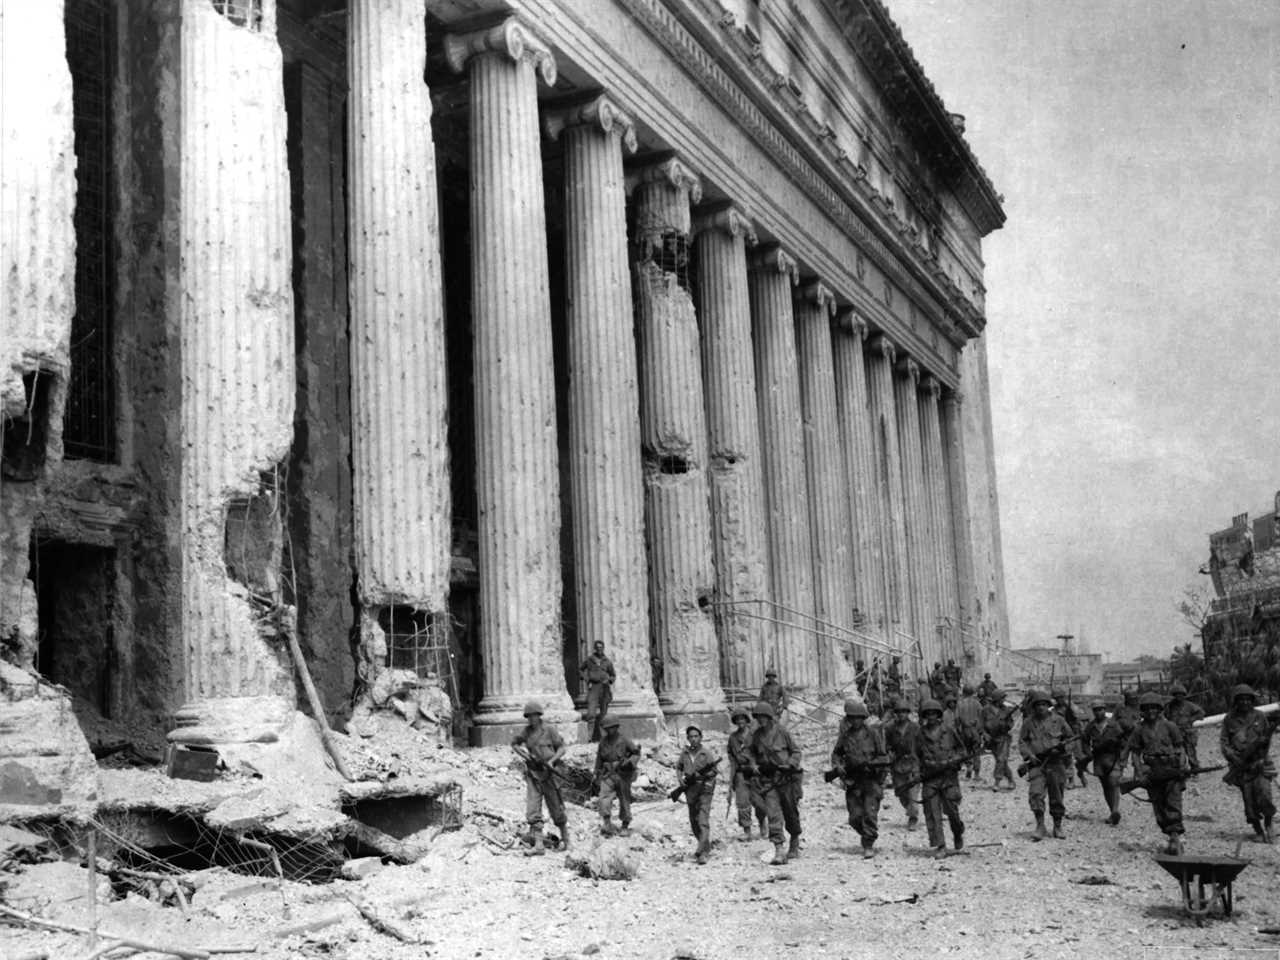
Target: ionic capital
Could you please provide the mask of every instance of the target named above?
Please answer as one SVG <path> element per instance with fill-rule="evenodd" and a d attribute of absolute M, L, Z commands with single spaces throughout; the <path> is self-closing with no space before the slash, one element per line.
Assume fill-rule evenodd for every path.
<path fill-rule="evenodd" d="M 663 183 L 675 189 L 686 191 L 691 205 L 701 202 L 702 187 L 700 178 L 695 174 L 678 158 L 672 157 L 662 161 L 637 167 L 627 172 L 626 187 L 629 194 L 638 186 L 649 183 Z"/>
<path fill-rule="evenodd" d="M 444 49 L 447 62 L 454 72 L 461 72 L 473 56 L 492 52 L 504 55 L 516 62 L 529 61 L 548 86 L 554 86 L 557 74 L 555 59 L 549 47 L 536 37 L 531 28 L 517 17 L 511 17 L 492 27 L 463 34 L 447 34 L 444 39 Z"/>
<path fill-rule="evenodd" d="M 959 409 L 963 402 L 963 395 L 959 390 L 945 390 L 941 398 L 941 402 L 944 408 L 950 406 Z"/>
<path fill-rule="evenodd" d="M 892 341 L 882 334 L 878 334 L 869 341 L 869 347 L 873 353 L 878 353 L 891 365 L 894 363 L 896 355 L 896 348 Z"/>
<path fill-rule="evenodd" d="M 942 384 L 931 374 L 925 374 L 920 381 L 920 390 L 928 394 L 935 403 L 939 400 L 942 390 Z"/>
<path fill-rule="evenodd" d="M 701 213 L 694 219 L 693 230 L 696 234 L 706 230 L 721 230 L 734 237 L 742 236 L 747 246 L 755 246 L 759 241 L 749 218 L 731 203 Z"/>
<path fill-rule="evenodd" d="M 918 385 L 920 380 L 921 372 L 919 365 L 915 360 L 905 355 L 899 359 L 895 365 L 895 369 L 901 374 L 911 379 L 914 384 Z"/>
<path fill-rule="evenodd" d="M 748 264 L 749 268 L 764 272 L 773 271 L 788 275 L 792 286 L 798 285 L 799 280 L 798 265 L 794 258 L 787 254 L 776 244 L 771 244 L 757 250 L 749 257 Z"/>
<path fill-rule="evenodd" d="M 582 126 L 594 126 L 606 135 L 617 134 L 626 153 L 634 153 L 638 147 L 633 119 L 604 94 L 586 102 L 551 110 L 544 119 L 544 128 L 550 139 L 556 140 L 565 129 Z"/>
<path fill-rule="evenodd" d="M 804 303 L 816 305 L 823 314 L 828 317 L 834 316 L 836 306 L 834 294 L 830 289 L 819 281 L 811 281 L 799 287 L 797 291 L 797 299 Z"/>
<path fill-rule="evenodd" d="M 837 310 L 832 326 L 841 333 L 853 336 L 862 341 L 866 340 L 869 334 L 869 329 L 865 319 L 858 315 L 854 308 L 846 307 Z"/>

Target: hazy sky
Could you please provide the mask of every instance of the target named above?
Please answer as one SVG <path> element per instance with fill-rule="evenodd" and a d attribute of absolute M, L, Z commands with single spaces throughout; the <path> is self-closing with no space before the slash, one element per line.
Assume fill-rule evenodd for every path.
<path fill-rule="evenodd" d="M 1004 198 L 1008 224 L 984 242 L 992 397 L 1009 613 L 1014 646 L 1037 645 L 1068 628 L 1095 651 L 1118 657 L 1144 652 L 1161 653 L 1193 637 L 1174 610 L 1185 585 L 1210 586 L 1196 570 L 1207 558 L 1207 532 L 1227 526 L 1235 512 L 1268 512 L 1280 481 L 1280 5 L 1273 0 L 1067 0 L 888 0 L 888 6 L 949 109 L 967 116 L 967 138 Z"/>

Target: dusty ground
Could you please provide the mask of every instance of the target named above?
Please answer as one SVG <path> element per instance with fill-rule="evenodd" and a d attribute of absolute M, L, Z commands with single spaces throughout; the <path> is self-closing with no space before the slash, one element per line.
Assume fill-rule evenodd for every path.
<path fill-rule="evenodd" d="M 1014 794 L 962 781 L 969 853 L 937 862 L 928 855 L 923 830 L 907 833 L 901 808 L 889 797 L 882 811 L 880 857 L 861 861 L 856 837 L 844 821 L 843 796 L 817 775 L 827 758 L 821 735 L 808 736 L 804 856 L 783 868 L 767 866 L 768 842 L 738 843 L 735 819 L 724 820 L 724 789 L 718 790 L 713 832 L 719 835 L 711 864 L 696 866 L 684 808 L 662 799 L 639 804 L 630 848 L 641 871 L 634 881 L 588 880 L 567 869 L 563 853 L 532 859 L 502 848 L 518 830 L 524 790 L 505 750 L 474 751 L 457 755 L 468 782 L 467 822 L 461 830 L 439 836 L 425 860 L 410 866 L 388 866 L 365 879 L 312 886 L 266 882 L 217 870 L 202 876 L 186 913 L 132 897 L 99 906 L 101 928 L 189 946 L 256 942 L 261 957 L 399 957 L 666 960 L 673 958 L 855 958 L 937 953 L 991 958 L 1114 957 L 1280 957 L 1280 937 L 1260 931 L 1280 928 L 1280 849 L 1249 842 L 1237 794 L 1212 773 L 1189 787 L 1185 799 L 1188 851 L 1229 856 L 1243 837 L 1241 855 L 1253 861 L 1236 882 L 1236 915 L 1198 925 L 1182 916 L 1176 883 L 1150 859 L 1160 840 L 1146 805 L 1126 798 L 1119 827 L 1104 824 L 1105 806 L 1096 787 L 1068 792 L 1067 840 L 1033 843 L 1023 780 Z M 41 868 L 72 869 L 55 882 L 32 886 L 12 873 L 3 900 L 12 906 L 78 923 L 86 917 L 85 871 L 62 863 Z M 0 926 L 0 955 L 10 958 L 40 948 L 53 957 L 87 956 L 84 938 Z M 373 929 L 350 900 L 354 899 L 423 942 L 409 946 Z M 591 846 L 596 816 L 575 806 L 570 813 L 578 850 Z M 642 767 L 658 789 L 670 783 L 670 772 L 651 758 Z M 1201 754 L 1205 762 L 1217 762 L 1216 731 L 1203 733 Z M 342 922 L 282 937 L 281 929 L 336 917 Z"/>

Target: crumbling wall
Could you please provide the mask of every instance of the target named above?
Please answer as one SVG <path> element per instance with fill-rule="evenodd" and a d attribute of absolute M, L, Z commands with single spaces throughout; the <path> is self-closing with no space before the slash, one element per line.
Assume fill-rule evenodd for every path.
<path fill-rule="evenodd" d="M 295 391 L 291 246 L 281 56 L 275 37 L 275 4 L 264 0 L 261 17 L 239 22 L 201 3 L 183 6 L 181 59 L 182 443 L 183 653 L 188 707 L 178 722 L 212 725 L 204 734 L 214 740 L 242 738 L 244 725 L 260 720 L 246 703 L 232 704 L 221 714 L 216 700 L 254 698 L 275 700 L 273 716 L 294 700 L 287 653 L 267 641 L 291 627 L 292 611 L 282 608 L 278 569 L 246 583 L 231 577 L 226 558 L 228 509 L 234 504 L 276 497 L 277 467 L 291 446 Z"/>
<path fill-rule="evenodd" d="M 0 821 L 25 815 L 49 816 L 57 813 L 84 816 L 92 811 L 98 788 L 96 763 L 72 710 L 70 697 L 62 690 L 41 681 L 36 675 L 0 660 Z"/>

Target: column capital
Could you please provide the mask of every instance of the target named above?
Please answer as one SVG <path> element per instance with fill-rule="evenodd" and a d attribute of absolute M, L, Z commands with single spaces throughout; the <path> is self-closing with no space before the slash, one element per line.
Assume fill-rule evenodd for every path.
<path fill-rule="evenodd" d="M 939 398 L 942 391 L 942 384 L 931 374 L 926 374 L 921 378 L 919 386 L 921 391 L 929 394 L 932 400 L 936 402 Z"/>
<path fill-rule="evenodd" d="M 606 135 L 617 133 L 625 153 L 634 153 L 638 147 L 634 122 L 631 117 L 620 109 L 614 101 L 602 94 L 584 102 L 553 108 L 548 112 L 544 120 L 544 128 L 550 139 L 556 140 L 565 129 L 582 126 L 593 126 Z"/>
<path fill-rule="evenodd" d="M 687 191 L 690 204 L 696 204 L 701 201 L 702 193 L 701 179 L 695 174 L 678 157 L 670 157 L 664 160 L 638 165 L 628 170 L 626 178 L 626 189 L 629 194 L 639 186 L 648 183 L 665 183 L 674 189 Z"/>
<path fill-rule="evenodd" d="M 870 339 L 869 345 L 872 351 L 880 353 L 890 364 L 893 364 L 897 353 L 897 348 L 889 338 L 882 334 L 878 334 Z"/>
<path fill-rule="evenodd" d="M 821 312 L 828 317 L 834 317 L 836 306 L 834 293 L 825 285 L 819 281 L 814 280 L 799 286 L 796 296 L 801 302 L 816 305 Z"/>
<path fill-rule="evenodd" d="M 721 230 L 734 237 L 742 236 L 747 246 L 754 246 L 759 242 L 751 221 L 739 208 L 730 203 L 698 213 L 693 222 L 693 231 L 697 233 L 707 230 Z"/>
<path fill-rule="evenodd" d="M 964 396 L 961 391 L 953 389 L 943 390 L 941 398 L 941 402 L 944 406 L 953 405 L 958 408 L 963 404 Z"/>
<path fill-rule="evenodd" d="M 762 271 L 776 270 L 776 272 L 789 275 L 792 286 L 796 286 L 799 280 L 798 266 L 794 258 L 782 250 L 778 244 L 769 244 L 755 251 L 748 259 L 748 264 L 750 268 Z"/>
<path fill-rule="evenodd" d="M 853 336 L 863 341 L 867 340 L 869 333 L 869 328 L 867 323 L 857 312 L 853 307 L 843 307 L 836 310 L 832 326 L 839 332 Z"/>
<path fill-rule="evenodd" d="M 530 26 L 517 17 L 510 17 L 495 26 L 463 34 L 447 34 L 444 38 L 444 50 L 447 62 L 454 72 L 461 72 L 472 57 L 490 52 L 505 55 L 515 62 L 529 61 L 548 86 L 554 86 L 557 74 L 555 59 L 549 47 L 538 38 Z"/>
<path fill-rule="evenodd" d="M 920 380 L 921 372 L 919 365 L 915 360 L 905 354 L 895 363 L 895 368 L 898 372 L 911 379 L 914 383 L 918 385 Z"/>

